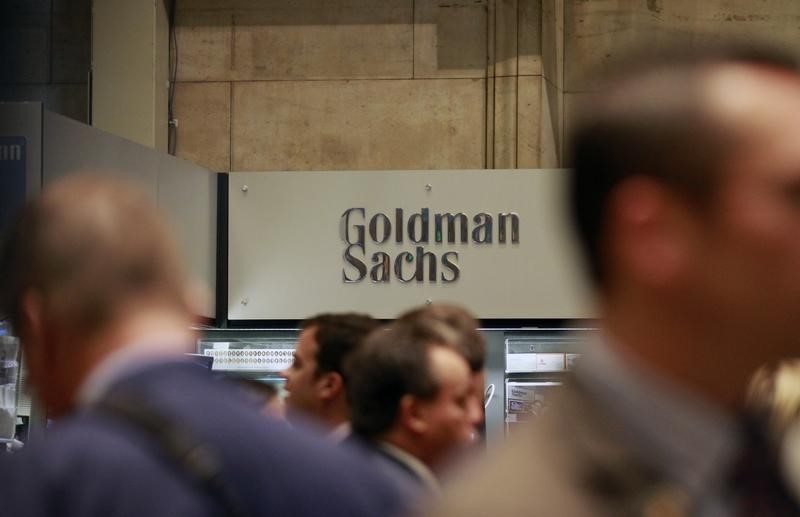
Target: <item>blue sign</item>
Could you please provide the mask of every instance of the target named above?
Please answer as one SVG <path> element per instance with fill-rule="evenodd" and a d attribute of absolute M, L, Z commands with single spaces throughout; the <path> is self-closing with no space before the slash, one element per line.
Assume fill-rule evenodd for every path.
<path fill-rule="evenodd" d="M 0 137 L 0 235 L 4 231 L 19 209 L 24 205 L 26 198 L 26 139 L 22 137 Z"/>

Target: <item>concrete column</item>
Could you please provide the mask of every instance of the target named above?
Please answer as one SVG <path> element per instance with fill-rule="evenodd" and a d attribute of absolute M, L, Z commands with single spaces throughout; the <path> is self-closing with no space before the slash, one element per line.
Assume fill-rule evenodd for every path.
<path fill-rule="evenodd" d="M 540 124 L 541 146 L 541 167 L 548 168 L 564 166 L 563 160 L 565 133 L 564 112 L 564 48 L 565 44 L 564 19 L 565 6 L 563 0 L 542 0 L 542 63 L 543 79 L 541 91 L 541 102 L 542 106 Z"/>
<path fill-rule="evenodd" d="M 166 6 L 163 0 L 94 0 L 92 7 L 92 77 L 91 124 L 96 127 L 161 151 L 167 151 L 168 117 L 167 111 L 168 89 L 168 23 Z"/>

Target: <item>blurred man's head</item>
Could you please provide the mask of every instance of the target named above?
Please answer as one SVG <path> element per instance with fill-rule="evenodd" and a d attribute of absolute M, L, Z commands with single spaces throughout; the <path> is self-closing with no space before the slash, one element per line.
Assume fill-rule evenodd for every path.
<path fill-rule="evenodd" d="M 345 387 L 347 380 L 342 366 L 346 357 L 359 347 L 366 336 L 379 326 L 379 322 L 364 314 L 348 313 L 344 314 L 321 314 L 307 320 L 303 323 L 292 365 L 282 373 L 286 380 L 288 416 L 310 416 L 330 426 L 336 426 L 349 420 L 349 407 L 347 403 Z"/>
<path fill-rule="evenodd" d="M 475 425 L 482 416 L 471 402 L 471 382 L 469 364 L 451 344 L 456 338 L 454 331 L 441 322 L 432 321 L 410 325 L 398 321 L 387 330 L 378 330 L 372 333 L 363 346 L 349 361 L 347 367 L 349 374 L 348 394 L 351 402 L 351 420 L 354 432 L 369 440 L 387 442 L 413 455 L 433 469 L 437 469 L 452 455 L 472 442 Z M 439 340 L 437 336 L 449 335 L 446 340 Z"/>
<path fill-rule="evenodd" d="M 465 358 L 470 367 L 472 388 L 471 401 L 482 414 L 485 380 L 486 343 L 484 337 L 478 328 L 478 322 L 469 312 L 460 306 L 448 304 L 431 304 L 409 311 L 401 315 L 398 319 L 399 324 L 417 326 L 424 329 L 433 330 L 441 327 L 432 322 L 441 322 L 453 331 L 437 337 L 431 338 L 442 342 L 454 338 L 450 345 Z M 482 418 L 478 425 L 482 425 Z"/>
<path fill-rule="evenodd" d="M 150 327 L 156 328 L 188 326 L 190 322 L 185 278 L 171 236 L 152 203 L 140 192 L 121 182 L 89 177 L 72 177 L 56 184 L 27 206 L 5 237 L 0 256 L 0 313 L 6 315 L 22 340 L 31 380 L 48 406 L 57 414 L 70 409 L 77 388 L 94 365 L 138 331 Z"/>
<path fill-rule="evenodd" d="M 691 346 L 696 370 L 715 366 L 713 355 L 736 349 L 724 362 L 727 375 L 736 380 L 737 389 L 757 363 L 800 352 L 796 323 L 800 318 L 800 172 L 800 76 L 794 60 L 778 54 L 733 47 L 651 58 L 610 77 L 601 91 L 591 97 L 573 135 L 572 158 L 575 171 L 571 192 L 573 216 L 603 302 L 604 317 L 625 337 L 671 333 L 676 347 Z M 703 384 L 700 375 L 715 379 L 714 374 L 683 371 L 688 381 Z M 670 357 L 661 357 L 661 363 L 678 367 L 681 354 L 674 350 Z M 704 365 L 696 360 L 702 353 L 709 355 Z"/>

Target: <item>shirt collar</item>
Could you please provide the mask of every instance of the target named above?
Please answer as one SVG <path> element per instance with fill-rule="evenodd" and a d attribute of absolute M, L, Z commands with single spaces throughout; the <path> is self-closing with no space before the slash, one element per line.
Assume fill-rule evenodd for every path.
<path fill-rule="evenodd" d="M 341 423 L 331 430 L 328 434 L 328 438 L 335 443 L 342 443 L 350 436 L 352 432 L 350 423 L 347 421 Z"/>
<path fill-rule="evenodd" d="M 437 495 L 441 494 L 441 487 L 433 472 L 419 459 L 398 447 L 384 441 L 380 441 L 377 445 L 388 454 L 392 456 L 404 464 L 420 479 L 431 495 Z"/>
<path fill-rule="evenodd" d="M 95 366 L 80 386 L 76 396 L 76 402 L 79 407 L 86 407 L 99 401 L 115 383 L 150 366 L 164 361 L 183 357 L 177 350 L 183 347 L 186 340 L 185 335 L 156 334 L 122 347 L 110 353 Z"/>

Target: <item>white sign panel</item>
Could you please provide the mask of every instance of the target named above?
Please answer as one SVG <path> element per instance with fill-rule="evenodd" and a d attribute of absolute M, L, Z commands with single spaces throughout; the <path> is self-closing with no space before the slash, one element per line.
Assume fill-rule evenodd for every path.
<path fill-rule="evenodd" d="M 461 303 L 481 318 L 591 318 L 589 295 L 563 213 L 563 188 L 567 172 L 559 170 L 474 171 L 392 171 L 231 173 L 229 188 L 229 318 L 235 320 L 270 319 L 302 319 L 316 313 L 328 311 L 363 311 L 380 318 L 394 318 L 401 312 L 429 301 Z"/>
<path fill-rule="evenodd" d="M 531 372 L 537 370 L 537 353 L 518 353 L 516 354 L 511 354 L 507 355 L 506 372 L 510 373 L 523 372 Z"/>
<path fill-rule="evenodd" d="M 513 353 L 507 355 L 506 373 L 513 373 L 536 372 L 550 372 L 563 371 L 565 368 L 565 353 Z"/>

